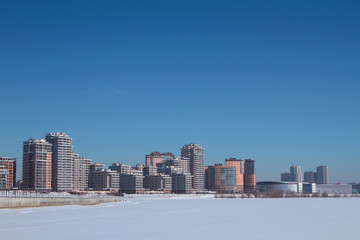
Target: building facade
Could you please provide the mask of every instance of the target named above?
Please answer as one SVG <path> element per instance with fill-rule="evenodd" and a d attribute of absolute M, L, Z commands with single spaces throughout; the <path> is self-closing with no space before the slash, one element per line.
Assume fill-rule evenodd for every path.
<path fill-rule="evenodd" d="M 122 163 L 114 163 L 108 168 L 114 171 L 116 171 L 121 174 L 129 174 L 131 171 L 131 167 L 130 165 L 126 165 Z"/>
<path fill-rule="evenodd" d="M 203 191 L 204 189 L 205 178 L 204 167 L 204 148 L 197 144 L 186 144 L 181 150 L 181 158 L 185 161 L 189 161 L 190 165 L 190 173 L 193 177 L 193 179 L 192 188 L 196 191 Z"/>
<path fill-rule="evenodd" d="M 256 189 L 256 174 L 255 161 L 250 159 L 246 159 L 244 163 L 244 189 L 246 193 L 251 193 L 255 191 Z"/>
<path fill-rule="evenodd" d="M 289 172 L 285 172 L 283 173 L 282 173 L 280 178 L 282 182 L 283 181 L 286 182 L 290 182 L 291 181 L 290 178 L 290 173 Z"/>
<path fill-rule="evenodd" d="M 52 172 L 52 144 L 47 142 L 43 139 L 31 139 L 23 142 L 23 182 L 22 189 L 41 190 L 51 190 Z"/>
<path fill-rule="evenodd" d="M 73 151 L 72 140 L 69 136 L 64 133 L 57 132 L 55 133 L 50 133 L 46 134 L 46 141 L 52 144 L 52 189 L 56 191 L 70 191 L 74 189 L 73 183 L 72 172 L 72 155 Z"/>
<path fill-rule="evenodd" d="M 99 191 L 118 191 L 120 186 L 120 176 L 118 172 L 114 171 L 107 169 L 109 170 L 103 170 L 97 171 L 93 174 L 94 178 L 94 190 Z"/>
<path fill-rule="evenodd" d="M 92 160 L 90 159 L 85 158 L 73 153 L 72 159 L 73 161 L 72 165 L 73 189 L 82 191 L 87 189 L 89 184 L 89 181 L 90 167 L 92 164 Z"/>
<path fill-rule="evenodd" d="M 139 174 L 130 174 L 126 175 L 120 175 L 120 192 L 125 193 L 143 193 L 144 191 L 144 176 Z"/>
<path fill-rule="evenodd" d="M 0 177 L 0 182 L 2 182 L 2 184 L 0 184 L 0 189 L 12 189 L 16 187 L 16 158 L 4 157 L 0 157 L 0 170 L 2 173 Z"/>
<path fill-rule="evenodd" d="M 170 174 L 175 174 L 190 173 L 190 169 L 189 166 L 188 161 L 185 161 L 180 158 L 174 158 L 176 159 L 171 159 L 165 160 L 160 163 L 157 164 L 157 172 L 161 174 L 172 175 Z"/>
<path fill-rule="evenodd" d="M 241 167 L 243 160 L 239 159 L 231 158 L 229 159 L 225 159 L 225 165 L 220 164 L 216 164 L 212 166 L 208 166 L 206 170 L 205 169 L 206 175 L 206 185 L 207 189 L 219 192 L 243 192 L 244 188 L 244 182 L 243 184 L 244 178 L 243 174 L 241 171 Z"/>
<path fill-rule="evenodd" d="M 94 189 L 95 187 L 95 176 L 96 172 L 101 171 L 103 171 L 105 169 L 105 165 L 103 164 L 98 163 L 100 162 L 95 162 L 95 163 L 90 165 L 89 169 L 89 173 L 88 188 L 90 189 Z"/>
<path fill-rule="evenodd" d="M 318 166 L 316 169 L 316 183 L 319 184 L 329 184 L 329 174 L 328 167 L 326 166 Z"/>
<path fill-rule="evenodd" d="M 156 175 L 157 173 L 157 167 L 151 166 L 147 166 L 143 168 L 143 174 L 144 176 L 151 175 Z"/>
<path fill-rule="evenodd" d="M 147 155 L 146 154 L 145 161 L 145 166 L 151 166 L 156 167 L 158 163 L 160 163 L 165 160 L 169 159 L 173 159 L 175 158 L 174 154 L 170 153 L 171 152 L 163 153 L 157 152 L 153 152 Z"/>
<path fill-rule="evenodd" d="M 326 193 L 327 194 L 352 194 L 352 185 L 350 184 L 316 184 L 316 189 L 317 193 L 322 194 Z"/>
<path fill-rule="evenodd" d="M 302 193 L 303 191 L 303 183 L 297 182 L 283 182 L 267 181 L 257 182 L 257 190 L 260 192 L 271 192 L 290 193 Z"/>
<path fill-rule="evenodd" d="M 302 182 L 302 176 L 301 167 L 299 165 L 295 165 L 290 167 L 290 181 L 293 182 Z"/>
<path fill-rule="evenodd" d="M 315 177 L 315 173 L 311 171 L 307 171 L 309 172 L 304 172 L 304 182 L 311 183 L 315 183 L 316 181 Z"/>
<path fill-rule="evenodd" d="M 186 174 L 176 174 L 172 175 L 172 191 L 175 193 L 181 194 L 188 193 L 192 193 L 193 191 L 192 184 L 193 186 L 193 176 L 188 173 L 184 173 Z"/>
<path fill-rule="evenodd" d="M 145 190 L 159 191 L 170 192 L 172 191 L 172 179 L 170 176 L 166 175 L 146 175 L 144 179 L 144 186 Z"/>

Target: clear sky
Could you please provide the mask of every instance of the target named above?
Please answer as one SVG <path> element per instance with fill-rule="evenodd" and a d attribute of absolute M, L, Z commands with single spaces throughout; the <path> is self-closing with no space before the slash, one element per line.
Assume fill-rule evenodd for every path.
<path fill-rule="evenodd" d="M 0 1 L 0 156 L 13 156 L 19 159 L 19 174 L 21 170 L 22 141 L 32 138 L 42 138 L 48 132 L 63 131 L 73 138 L 74 152 L 102 163 L 123 162 L 128 164 L 143 163 L 145 154 L 155 151 L 170 151 L 179 156 L 182 145 L 196 142 L 205 148 L 205 164 L 223 163 L 227 157 L 251 158 L 256 160 L 258 180 L 279 180 L 280 173 L 288 170 L 291 164 L 302 165 L 302 171 L 315 170 L 316 166 L 329 165 L 330 182 L 360 181 L 360 1 L 179 1 L 133 1 Z"/>

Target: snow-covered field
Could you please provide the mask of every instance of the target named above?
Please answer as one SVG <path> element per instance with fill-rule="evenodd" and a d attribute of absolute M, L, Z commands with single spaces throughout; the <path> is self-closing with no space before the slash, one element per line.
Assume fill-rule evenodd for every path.
<path fill-rule="evenodd" d="M 173 197 L 155 196 L 137 196 L 133 198 L 127 197 L 126 202 L 108 203 L 92 206 L 69 206 L 34 208 L 7 210 L 0 210 L 0 240 L 27 240 L 84 239 L 88 240 L 95 239 L 123 239 L 128 240 L 145 239 L 149 240 L 154 239 L 204 239 L 208 240 L 215 239 L 219 240 L 232 239 L 285 239 L 289 240 L 302 239 L 337 239 L 345 240 L 360 239 L 359 227 L 360 223 L 360 198 L 324 198 L 312 199 L 308 198 L 290 199 L 216 199 L 210 196 L 177 196 Z"/>

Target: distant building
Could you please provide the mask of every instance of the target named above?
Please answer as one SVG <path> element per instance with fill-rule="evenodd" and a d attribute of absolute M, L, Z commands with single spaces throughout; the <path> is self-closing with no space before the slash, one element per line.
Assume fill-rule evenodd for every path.
<path fill-rule="evenodd" d="M 146 175 L 144 179 L 144 188 L 147 190 L 160 191 L 171 192 L 172 190 L 172 177 L 171 177 L 167 175 Z"/>
<path fill-rule="evenodd" d="M 120 181 L 119 173 L 108 169 L 108 170 L 95 171 L 93 175 L 94 177 L 94 190 L 99 191 L 118 191 L 120 186 L 119 180 Z"/>
<path fill-rule="evenodd" d="M 316 187 L 316 183 L 313 183 L 303 182 L 303 192 L 306 193 L 312 194 L 317 192 Z"/>
<path fill-rule="evenodd" d="M 157 167 L 151 166 L 147 166 L 143 168 L 143 174 L 144 176 L 151 175 L 156 175 L 157 173 Z"/>
<path fill-rule="evenodd" d="M 286 182 L 290 182 L 291 181 L 290 178 L 290 173 L 289 172 L 285 172 L 281 174 L 281 181 Z"/>
<path fill-rule="evenodd" d="M 88 158 L 81 157 L 77 154 L 73 153 L 72 158 L 73 161 L 72 166 L 73 187 L 74 190 L 78 190 L 82 191 L 88 188 L 89 181 L 90 167 L 92 163 L 91 159 L 86 159 Z"/>
<path fill-rule="evenodd" d="M 145 166 L 152 166 L 156 167 L 156 164 L 160 163 L 165 160 L 169 159 L 173 159 L 175 158 L 174 154 L 170 153 L 171 152 L 163 153 L 157 152 L 153 152 L 147 155 L 146 154 L 145 161 Z"/>
<path fill-rule="evenodd" d="M 141 170 L 131 169 L 129 173 L 127 174 L 130 175 L 143 175 L 143 171 Z"/>
<path fill-rule="evenodd" d="M 295 165 L 290 167 L 290 181 L 295 182 L 302 182 L 302 178 L 301 167 L 299 165 Z"/>
<path fill-rule="evenodd" d="M 203 191 L 204 189 L 205 178 L 204 169 L 204 148 L 197 144 L 188 144 L 184 146 L 183 146 L 181 150 L 181 158 L 185 161 L 189 161 L 190 163 L 190 172 L 193 177 L 193 179 L 192 188 L 196 191 Z"/>
<path fill-rule="evenodd" d="M 22 187 L 23 189 L 40 190 L 51 190 L 52 172 L 52 144 L 48 142 L 43 139 L 31 139 L 23 142 L 23 182 Z M 70 169 L 69 175 L 71 180 L 71 167 Z"/>
<path fill-rule="evenodd" d="M 0 189 L 11 189 L 16 187 L 16 158 L 4 157 L 0 157 L 0 172 L 1 170 L 0 178 L 0 182 L 2 182 L 0 185 Z"/>
<path fill-rule="evenodd" d="M 193 192 L 192 183 L 193 182 L 192 180 L 193 176 L 188 173 L 184 174 L 178 174 L 172 175 L 172 191 L 175 193 L 191 193 Z"/>
<path fill-rule="evenodd" d="M 161 174 L 171 175 L 174 174 L 190 173 L 189 163 L 188 161 L 184 161 L 184 160 L 180 158 L 176 158 L 174 159 L 169 159 L 165 160 L 160 163 L 157 164 L 157 172 Z"/>
<path fill-rule="evenodd" d="M 304 172 L 304 182 L 310 183 L 314 183 L 316 182 L 315 179 L 315 173 L 311 171 L 307 171 L 309 172 Z"/>
<path fill-rule="evenodd" d="M 114 163 L 108 168 L 114 171 L 116 171 L 121 174 L 130 174 L 131 170 L 131 166 L 120 163 Z"/>
<path fill-rule="evenodd" d="M 250 193 L 255 191 L 256 189 L 256 174 L 255 161 L 250 159 L 246 159 L 244 165 L 244 189 L 246 193 Z"/>
<path fill-rule="evenodd" d="M 317 193 L 321 194 L 325 193 L 330 194 L 351 194 L 352 192 L 352 185 L 350 184 L 318 184 L 316 185 Z"/>
<path fill-rule="evenodd" d="M 72 144 L 72 140 L 69 136 L 64 133 L 57 132 L 55 133 L 49 133 L 45 135 L 46 141 L 52 144 L 52 189 L 56 191 L 69 191 L 73 190 L 72 173 L 72 152 L 73 154 L 72 148 L 73 148 Z"/>
<path fill-rule="evenodd" d="M 144 183 L 143 184 L 144 178 L 145 177 L 141 174 L 130 174 L 128 175 L 120 175 L 120 192 L 125 193 L 143 193 L 144 191 L 144 187 L 143 189 Z"/>
<path fill-rule="evenodd" d="M 133 169 L 135 170 L 142 171 L 143 171 L 143 170 L 145 166 L 144 164 L 139 163 L 135 165 Z"/>
<path fill-rule="evenodd" d="M 3 169 L 0 169 L 0 190 L 9 189 L 8 178 L 8 171 Z"/>
<path fill-rule="evenodd" d="M 95 173 L 99 171 L 103 171 L 105 169 L 105 165 L 97 162 L 94 162 L 96 163 L 90 165 L 89 169 L 89 173 L 88 188 L 93 190 L 94 188 L 95 190 Z"/>
<path fill-rule="evenodd" d="M 290 193 L 302 193 L 303 191 L 303 183 L 297 182 L 285 182 L 267 181 L 261 181 L 263 182 L 258 182 L 256 187 L 259 192 L 271 192 Z"/>
<path fill-rule="evenodd" d="M 316 168 L 316 183 L 319 184 L 329 184 L 329 174 L 328 167 L 326 166 L 320 166 Z"/>
<path fill-rule="evenodd" d="M 242 160 L 240 159 L 231 158 L 225 160 L 225 164 L 224 166 L 220 164 L 216 164 L 212 166 L 208 166 L 206 170 L 205 169 L 206 175 L 206 185 L 207 189 L 212 190 L 219 192 L 242 192 L 244 189 L 244 177 L 241 171 Z"/>

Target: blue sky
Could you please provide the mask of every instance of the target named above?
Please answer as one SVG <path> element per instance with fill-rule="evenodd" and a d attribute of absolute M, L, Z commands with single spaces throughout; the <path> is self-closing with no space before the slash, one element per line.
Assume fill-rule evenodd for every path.
<path fill-rule="evenodd" d="M 356 1 L 62 1 L 58 2 L 40 1 L 0 1 L 0 115 L 0 156 L 16 156 L 21 164 L 22 141 L 31 138 L 41 138 L 48 132 L 62 131 L 68 133 L 73 139 L 75 153 L 109 165 L 113 162 L 123 162 L 128 164 L 143 163 L 145 154 L 154 151 L 170 151 L 179 156 L 181 146 L 190 142 L 198 143 L 206 149 L 205 164 L 222 163 L 226 157 L 252 158 L 256 160 L 258 180 L 278 180 L 281 172 L 287 171 L 290 165 L 301 165 L 303 171 L 315 170 L 316 166 L 329 165 L 330 182 L 360 181 L 360 93 L 360 2 Z"/>

